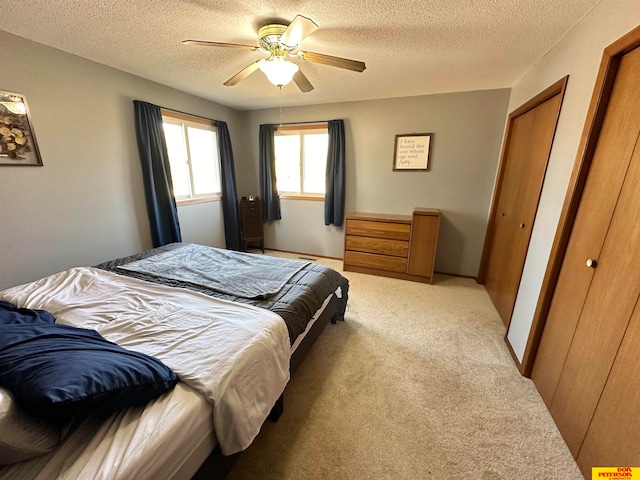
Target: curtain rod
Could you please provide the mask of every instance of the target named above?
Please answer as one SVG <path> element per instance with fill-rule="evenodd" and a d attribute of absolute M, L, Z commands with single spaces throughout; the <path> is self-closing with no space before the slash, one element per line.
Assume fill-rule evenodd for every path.
<path fill-rule="evenodd" d="M 307 121 L 309 122 L 304 122 L 284 123 L 274 124 L 275 131 L 287 132 L 285 131 L 307 130 L 320 129 L 324 128 L 328 128 L 329 121 Z"/>
<path fill-rule="evenodd" d="M 314 124 L 329 123 L 330 120 L 318 120 L 314 121 L 295 122 L 287 123 L 278 123 L 273 125 L 275 125 L 279 126 L 280 125 L 297 125 Z"/>
<path fill-rule="evenodd" d="M 210 121 L 215 123 L 218 121 L 217 120 L 206 117 L 203 116 L 185 112 L 174 109 L 161 106 L 159 106 L 161 109 L 166 110 L 180 114 L 193 117 L 199 118 Z"/>

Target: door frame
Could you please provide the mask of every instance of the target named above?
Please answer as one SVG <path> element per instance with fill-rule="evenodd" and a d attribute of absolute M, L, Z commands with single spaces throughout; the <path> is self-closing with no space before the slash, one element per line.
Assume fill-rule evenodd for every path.
<path fill-rule="evenodd" d="M 570 237 L 602 127 L 603 122 L 619 67 L 621 57 L 640 46 L 640 25 L 604 49 L 603 55 L 590 104 L 572 173 L 557 228 L 538 299 L 522 361 L 518 366 L 523 376 L 530 377 L 533 366 L 549 311 Z"/>
<path fill-rule="evenodd" d="M 497 212 L 507 164 L 507 157 L 512 136 L 512 132 L 514 123 L 517 118 L 527 113 L 551 98 L 559 94 L 561 95 L 558 111 L 555 118 L 555 124 L 552 139 L 546 157 L 545 170 L 543 174 L 543 184 L 554 138 L 569 76 L 567 75 L 532 98 L 509 114 L 501 154 L 496 181 L 494 187 L 490 212 L 479 270 L 477 277 L 477 282 L 481 284 L 485 283 L 489 260 L 495 233 Z M 537 199 L 539 204 L 540 192 Z M 520 279 L 523 273 L 520 272 Z M 542 191 L 542 183 L 540 191 Z"/>

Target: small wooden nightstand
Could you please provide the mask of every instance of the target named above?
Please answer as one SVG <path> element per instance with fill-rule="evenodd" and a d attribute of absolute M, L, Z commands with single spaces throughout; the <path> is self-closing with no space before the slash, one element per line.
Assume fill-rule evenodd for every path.
<path fill-rule="evenodd" d="M 246 251 L 248 244 L 259 244 L 261 250 L 264 254 L 263 212 L 262 211 L 262 201 L 258 199 L 256 200 L 250 200 L 242 199 L 240 203 L 242 230 L 242 246 L 244 251 Z"/>

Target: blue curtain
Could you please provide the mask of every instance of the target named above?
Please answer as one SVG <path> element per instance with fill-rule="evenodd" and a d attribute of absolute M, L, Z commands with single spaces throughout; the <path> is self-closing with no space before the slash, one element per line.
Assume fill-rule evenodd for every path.
<path fill-rule="evenodd" d="M 228 128 L 226 122 L 220 121 L 216 121 L 220 159 L 221 171 L 222 195 L 222 204 L 224 223 L 226 245 L 227 249 L 236 250 L 241 250 L 241 240 L 235 172 L 233 153 Z"/>
<path fill-rule="evenodd" d="M 259 152 L 260 174 L 260 190 L 263 206 L 263 219 L 269 221 L 281 219 L 280 200 L 278 194 L 276 183 L 275 156 L 274 136 L 275 132 L 275 125 L 269 124 L 260 125 L 259 134 Z"/>
<path fill-rule="evenodd" d="M 138 149 L 142 168 L 146 202 L 150 223 L 153 246 L 158 247 L 169 243 L 182 241 L 176 205 L 173 190 L 169 161 L 163 128 L 160 107 L 144 102 L 134 100 L 135 124 Z"/>
<path fill-rule="evenodd" d="M 345 143 L 344 120 L 332 120 L 328 122 L 328 151 L 326 171 L 325 216 L 325 225 L 333 224 L 339 226 L 343 225 L 345 201 Z"/>

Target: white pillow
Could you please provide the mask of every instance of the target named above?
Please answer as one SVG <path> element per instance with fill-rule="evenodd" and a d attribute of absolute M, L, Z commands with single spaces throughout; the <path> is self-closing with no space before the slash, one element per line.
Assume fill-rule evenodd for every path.
<path fill-rule="evenodd" d="M 0 466 L 29 459 L 50 452 L 60 441 L 60 434 L 54 427 L 27 414 L 18 407 L 9 391 L 0 387 Z"/>

